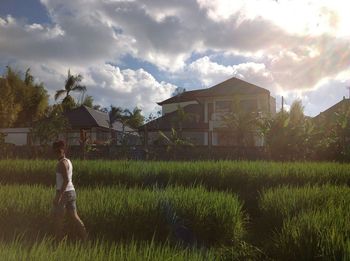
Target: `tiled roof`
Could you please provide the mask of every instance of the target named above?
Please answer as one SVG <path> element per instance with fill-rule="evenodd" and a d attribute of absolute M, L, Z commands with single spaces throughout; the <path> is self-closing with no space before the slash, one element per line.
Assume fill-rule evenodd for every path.
<path fill-rule="evenodd" d="M 196 100 L 197 97 L 199 97 L 200 93 L 204 91 L 205 90 L 196 90 L 192 91 L 186 91 L 182 93 L 168 99 L 161 102 L 157 103 L 159 105 L 175 103 L 181 102 L 190 101 Z"/>
<path fill-rule="evenodd" d="M 108 113 L 102 112 L 88 107 L 83 105 L 77 108 L 67 112 L 65 114 L 67 117 L 71 127 L 74 128 L 86 128 L 99 127 L 109 129 L 109 117 Z M 113 123 L 113 129 L 118 131 L 122 131 L 123 127 L 121 122 L 118 121 Z M 125 126 L 124 129 L 125 131 L 129 132 L 134 130 L 128 126 Z"/>
<path fill-rule="evenodd" d="M 190 101 L 197 100 L 195 99 L 206 97 L 211 97 L 232 95 L 239 94 L 253 94 L 262 93 L 271 94 L 268 90 L 263 88 L 247 82 L 234 77 L 211 87 L 206 89 L 195 90 L 186 92 L 179 95 L 175 96 L 163 101 L 158 103 L 160 105 L 174 103 Z"/>
<path fill-rule="evenodd" d="M 320 117 L 331 117 L 334 113 L 339 112 L 343 107 L 349 108 L 350 106 L 350 99 L 345 99 L 344 97 L 344 99 L 330 107 L 313 118 L 314 120 L 318 120 L 322 118 Z"/>
<path fill-rule="evenodd" d="M 65 113 L 65 115 L 67 118 L 69 123 L 72 128 L 86 128 L 99 127 L 103 127 L 108 128 L 108 123 L 99 125 L 95 118 L 93 116 L 90 112 L 90 110 L 85 106 L 81 106 L 77 108 L 76 108 Z M 107 118 L 101 113 L 100 117 L 103 118 L 98 120 L 100 123 L 104 120 L 108 119 L 108 115 L 106 114 Z M 98 115 L 97 113 L 95 116 Z"/>

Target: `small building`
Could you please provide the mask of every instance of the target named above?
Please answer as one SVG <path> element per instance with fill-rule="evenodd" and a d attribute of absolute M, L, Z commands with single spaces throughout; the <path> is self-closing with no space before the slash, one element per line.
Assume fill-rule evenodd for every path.
<path fill-rule="evenodd" d="M 138 143 L 139 137 L 138 133 L 133 129 L 119 121 L 117 121 L 110 125 L 108 113 L 99 111 L 88 107 L 83 105 L 65 113 L 70 127 L 66 132 L 65 137 L 64 137 L 69 145 L 79 145 L 83 134 L 86 138 L 87 142 L 93 144 L 104 144 L 109 143 L 113 140 L 118 146 L 122 143 L 125 138 L 128 145 L 134 145 Z"/>
<path fill-rule="evenodd" d="M 29 128 L 1 128 L 0 131 L 0 133 L 6 134 L 5 135 L 4 139 L 5 143 L 12 144 L 17 146 L 21 146 L 26 145 L 31 143 L 30 136 L 31 129 Z"/>
<path fill-rule="evenodd" d="M 68 120 L 69 127 L 64 133 L 60 134 L 59 139 L 65 140 L 69 146 L 80 145 L 80 142 L 83 137 L 81 136 L 86 136 L 86 142 L 92 144 L 107 144 L 112 142 L 117 145 L 125 144 L 128 145 L 136 145 L 140 143 L 139 135 L 137 131 L 119 121 L 114 122 L 110 127 L 108 113 L 95 110 L 86 106 L 81 106 L 63 114 Z M 0 132 L 5 134 L 5 143 L 13 144 L 17 146 L 30 145 L 40 145 L 32 140 L 31 128 L 6 128 L 0 129 Z"/>

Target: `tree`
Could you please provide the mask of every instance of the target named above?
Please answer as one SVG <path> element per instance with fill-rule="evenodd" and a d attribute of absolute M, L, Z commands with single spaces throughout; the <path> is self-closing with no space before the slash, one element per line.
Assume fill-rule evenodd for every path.
<path fill-rule="evenodd" d="M 113 127 L 114 123 L 121 119 L 122 117 L 123 109 L 119 107 L 116 107 L 112 105 L 111 104 L 110 109 L 108 112 L 109 120 L 109 126 L 111 133 L 111 138 L 113 139 L 118 137 L 114 137 L 113 132 Z"/>
<path fill-rule="evenodd" d="M 108 112 L 109 118 L 109 124 L 110 128 L 112 128 L 114 123 L 119 120 L 123 117 L 123 109 L 120 107 L 116 107 L 112 105 L 111 104 L 110 109 Z"/>
<path fill-rule="evenodd" d="M 132 128 L 136 129 L 141 126 L 144 122 L 144 117 L 141 112 L 142 110 L 137 107 L 135 107 L 132 112 L 127 109 L 125 109 L 123 113 L 126 120 L 126 124 Z"/>
<path fill-rule="evenodd" d="M 320 115 L 316 123 L 317 125 L 317 137 L 314 142 L 315 144 L 315 152 L 322 158 L 320 159 L 332 160 L 336 159 L 341 161 L 345 160 L 350 161 L 350 108 L 344 103 L 338 110 L 329 115 Z"/>
<path fill-rule="evenodd" d="M 172 97 L 180 95 L 184 93 L 185 91 L 186 93 L 186 89 L 182 87 L 177 87 L 171 95 Z"/>
<path fill-rule="evenodd" d="M 30 72 L 30 68 L 29 67 L 26 71 L 25 76 L 25 81 L 24 79 L 25 85 L 29 86 L 32 85 L 33 85 L 34 81 L 34 77 L 32 76 Z"/>
<path fill-rule="evenodd" d="M 194 145 L 189 139 L 185 139 L 180 136 L 179 135 L 177 131 L 173 128 L 172 127 L 170 134 L 167 136 L 164 132 L 160 131 L 159 132 L 160 137 L 163 139 L 163 144 L 164 142 L 167 147 L 167 152 L 172 154 L 172 158 L 175 159 L 177 158 L 177 155 L 179 151 L 180 150 L 184 147 L 193 147 Z"/>
<path fill-rule="evenodd" d="M 161 110 L 158 110 L 155 115 L 152 111 L 145 119 L 146 124 L 147 123 L 157 119 L 158 118 L 162 116 L 162 114 Z"/>
<path fill-rule="evenodd" d="M 265 138 L 266 146 L 270 155 L 273 159 L 284 160 L 293 160 L 310 158 L 313 153 L 315 138 L 318 135 L 314 125 L 311 120 L 307 119 L 304 114 L 304 110 L 301 101 L 297 100 L 292 103 L 291 108 L 289 112 L 283 111 L 278 112 L 273 118 L 270 117 L 260 120 L 259 127 L 260 132 Z"/>
<path fill-rule="evenodd" d="M 22 108 L 21 104 L 17 103 L 16 100 L 15 94 L 13 90 L 8 83 L 7 79 L 1 79 L 0 77 L 0 94 L 1 92 L 0 99 L 0 127 L 5 128 L 12 127 L 12 125 L 16 122 L 19 113 Z"/>
<path fill-rule="evenodd" d="M 177 135 L 181 138 L 182 138 L 183 124 L 187 121 L 188 121 L 192 120 L 195 116 L 195 114 L 186 112 L 180 105 L 178 105 L 175 117 L 173 118 L 172 119 L 172 124 L 174 125 Z"/>
<path fill-rule="evenodd" d="M 84 99 L 82 103 L 82 105 L 86 106 L 90 108 L 94 108 L 95 105 L 93 103 L 94 100 L 92 96 L 88 95 L 84 98 Z"/>
<path fill-rule="evenodd" d="M 60 134 L 64 133 L 69 126 L 68 120 L 63 116 L 63 109 L 61 105 L 56 104 L 49 108 L 47 112 L 47 116 L 39 121 L 36 122 L 31 131 L 34 142 L 38 142 L 42 145 L 47 145 L 58 139 Z"/>
<path fill-rule="evenodd" d="M 227 129 L 228 133 L 228 137 L 232 138 L 236 146 L 241 147 L 245 147 L 252 144 L 254 142 L 253 138 L 254 133 L 257 129 L 258 121 L 258 112 L 246 111 L 242 110 L 239 105 L 238 101 L 234 101 L 233 108 L 232 112 L 226 113 L 228 114 L 223 115 L 223 127 Z"/>
<path fill-rule="evenodd" d="M 83 78 L 80 74 L 76 75 L 72 75 L 68 69 L 68 73 L 64 88 L 65 89 L 57 90 L 56 93 L 54 97 L 56 101 L 61 97 L 64 96 L 62 103 L 63 107 L 64 110 L 68 110 L 73 108 L 77 105 L 76 104 L 74 100 L 70 95 L 71 92 L 84 92 L 86 91 L 86 87 L 81 85 L 80 84 Z"/>
<path fill-rule="evenodd" d="M 12 70 L 11 67 L 7 67 L 7 70 L 0 84 L 1 88 L 0 106 L 5 108 L 1 109 L 2 114 L 1 118 L 2 122 L 0 125 L 10 127 L 29 127 L 37 120 L 43 117 L 48 106 L 48 96 L 43 84 L 37 84 L 34 82 L 34 78 L 30 73 L 30 69 L 27 69 L 24 80 L 21 77 L 21 73 Z"/>

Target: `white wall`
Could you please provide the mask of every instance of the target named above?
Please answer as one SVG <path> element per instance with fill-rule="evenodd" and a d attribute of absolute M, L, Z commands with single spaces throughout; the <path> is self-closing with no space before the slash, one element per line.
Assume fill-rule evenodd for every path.
<path fill-rule="evenodd" d="M 0 132 L 7 134 L 5 137 L 5 142 L 8 143 L 15 144 L 16 146 L 27 145 L 28 139 L 28 134 L 30 133 L 30 129 L 28 128 L 3 128 L 5 129 L 0 129 Z"/>

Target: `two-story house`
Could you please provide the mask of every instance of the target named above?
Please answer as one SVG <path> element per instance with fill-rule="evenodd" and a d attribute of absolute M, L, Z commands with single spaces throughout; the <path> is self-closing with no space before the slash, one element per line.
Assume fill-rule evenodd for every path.
<path fill-rule="evenodd" d="M 140 131 L 144 133 L 146 143 L 152 145 L 159 137 L 159 131 L 169 134 L 172 128 L 179 130 L 180 129 L 182 137 L 190 139 L 194 144 L 199 145 L 220 146 L 235 145 L 232 141 L 228 141 L 227 134 L 230 130 L 225 124 L 223 116 L 231 112 L 235 112 L 237 109 L 248 112 L 254 112 L 272 115 L 276 113 L 276 102 L 268 90 L 236 78 L 231 78 L 210 88 L 190 91 L 186 91 L 178 95 L 158 103 L 162 108 L 162 116 L 140 127 Z M 255 135 L 254 140 L 254 146 L 262 146 L 263 142 L 259 135 Z M 183 109 L 179 114 L 179 107 Z"/>

